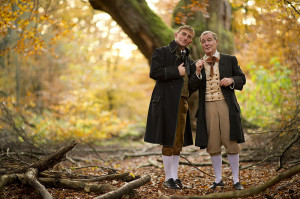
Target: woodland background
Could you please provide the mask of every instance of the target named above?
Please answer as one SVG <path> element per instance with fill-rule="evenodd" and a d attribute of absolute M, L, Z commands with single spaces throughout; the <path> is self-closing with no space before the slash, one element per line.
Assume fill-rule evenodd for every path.
<path fill-rule="evenodd" d="M 88 146 L 94 148 L 115 145 L 127 147 L 134 142 L 143 146 L 143 138 L 150 96 L 155 82 L 149 78 L 149 54 L 128 34 L 121 27 L 112 17 L 116 11 L 104 12 L 116 1 L 61 0 L 57 1 L 45 0 L 1 0 L 0 15 L 0 92 L 1 99 L 0 126 L 0 160 L 5 160 L 7 152 L 37 151 L 37 149 L 52 149 L 75 140 L 83 147 Z M 149 0 L 145 1 L 127 1 L 128 5 L 141 4 L 148 5 L 164 24 L 157 37 L 162 39 L 155 44 L 168 44 L 174 37 L 173 33 L 179 25 L 188 24 L 193 26 L 198 34 L 205 28 L 215 29 L 219 20 L 213 20 L 215 10 L 211 5 L 225 4 L 230 10 L 225 16 L 222 32 L 226 35 L 220 45 L 221 50 L 236 55 L 248 82 L 242 92 L 236 92 L 241 108 L 243 123 L 248 136 L 258 136 L 260 144 L 255 152 L 262 157 L 271 157 L 270 161 L 279 161 L 279 169 L 292 161 L 294 166 L 299 164 L 299 122 L 300 16 L 300 2 L 283 0 L 242 0 L 217 1 Z M 204 52 L 196 49 L 199 44 L 198 37 L 194 37 L 193 59 L 201 58 Z M 194 100 L 191 100 L 192 108 L 195 109 Z M 163 34 L 165 26 L 168 32 Z M 207 26 L 201 27 L 202 22 Z M 146 14 L 140 18 L 147 18 Z"/>

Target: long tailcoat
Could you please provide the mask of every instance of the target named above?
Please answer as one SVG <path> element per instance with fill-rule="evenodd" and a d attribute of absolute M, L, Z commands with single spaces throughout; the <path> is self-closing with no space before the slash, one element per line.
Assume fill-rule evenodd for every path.
<path fill-rule="evenodd" d="M 232 77 L 234 81 L 234 90 L 229 87 L 221 87 L 221 90 L 226 100 L 229 107 L 230 133 L 230 141 L 236 141 L 239 143 L 245 142 L 244 135 L 241 123 L 240 111 L 240 107 L 237 101 L 235 93 L 235 89 L 240 90 L 242 90 L 246 82 L 245 76 L 239 66 L 236 57 L 234 56 L 224 54 L 220 54 L 219 69 L 220 75 L 220 79 Z M 196 114 L 197 120 L 197 127 L 196 134 L 195 145 L 203 149 L 207 147 L 208 140 L 208 136 L 206 122 L 205 104 L 206 82 L 205 67 L 201 70 L 202 78 L 200 81 L 198 77 L 197 78 L 195 72 L 191 77 L 189 82 L 189 86 L 192 92 L 193 91 L 199 90 L 199 106 L 198 110 Z M 192 66 L 192 68 L 195 68 L 195 62 Z"/>
<path fill-rule="evenodd" d="M 149 107 L 146 129 L 144 140 L 146 142 L 164 145 L 167 146 L 173 146 L 176 132 L 179 102 L 183 85 L 183 79 L 180 75 L 178 68 L 181 62 L 176 52 L 178 47 L 177 43 L 173 40 L 169 45 L 154 50 L 152 57 L 150 71 L 150 78 L 151 78 L 157 81 L 153 90 Z M 184 136 L 184 146 L 191 145 L 193 144 L 189 113 L 187 113 L 186 126 Z M 192 64 L 192 60 L 188 58 L 185 62 L 187 74 L 192 74 L 196 71 L 191 71 L 189 66 Z M 187 56 L 189 55 L 189 51 L 186 47 Z"/>

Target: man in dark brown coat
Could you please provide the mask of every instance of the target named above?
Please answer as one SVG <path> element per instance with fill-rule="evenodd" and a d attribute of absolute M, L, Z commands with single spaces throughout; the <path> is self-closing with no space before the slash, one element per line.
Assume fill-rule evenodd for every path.
<path fill-rule="evenodd" d="M 150 73 L 150 77 L 156 81 L 156 83 L 151 98 L 144 141 L 147 142 L 162 145 L 162 156 L 165 174 L 165 179 L 164 186 L 174 189 L 182 188 L 183 185 L 178 177 L 179 154 L 183 146 L 192 145 L 193 143 L 187 100 L 190 94 L 189 92 L 188 83 L 189 76 L 195 72 L 190 69 L 192 61 L 189 57 L 189 50 L 187 46 L 192 43 L 192 40 L 195 34 L 192 27 L 186 25 L 180 27 L 175 34 L 175 39 L 167 46 L 155 49 L 152 55 Z"/>

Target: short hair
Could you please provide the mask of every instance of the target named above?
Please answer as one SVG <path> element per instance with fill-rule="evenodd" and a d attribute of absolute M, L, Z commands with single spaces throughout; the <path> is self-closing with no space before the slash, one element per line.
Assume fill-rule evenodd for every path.
<path fill-rule="evenodd" d="M 183 30 L 185 29 L 192 32 L 194 37 L 195 35 L 195 33 L 194 28 L 188 25 L 182 25 L 184 26 L 180 26 L 176 32 L 177 33 L 178 33 Z"/>
<path fill-rule="evenodd" d="M 204 31 L 200 36 L 199 38 L 201 43 L 201 37 L 206 34 L 210 34 L 208 33 L 212 34 L 214 39 L 217 40 L 218 40 L 216 33 L 215 33 L 211 31 Z"/>

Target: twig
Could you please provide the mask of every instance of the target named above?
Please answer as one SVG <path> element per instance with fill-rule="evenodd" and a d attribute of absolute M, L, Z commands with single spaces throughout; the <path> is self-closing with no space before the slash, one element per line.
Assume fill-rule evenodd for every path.
<path fill-rule="evenodd" d="M 180 157 L 184 158 L 187 162 L 199 171 L 211 177 L 215 177 L 214 176 L 207 173 L 198 168 L 185 157 L 181 155 L 180 156 Z"/>
<path fill-rule="evenodd" d="M 293 8 L 295 12 L 299 14 L 300 16 L 300 12 L 292 5 L 292 3 L 286 0 L 283 1 L 285 2 Z"/>
<path fill-rule="evenodd" d="M 300 133 L 298 132 L 294 140 L 292 140 L 282 153 L 279 159 L 279 168 L 275 170 L 278 171 L 282 168 L 283 165 L 282 160 L 283 162 L 283 158 L 285 154 L 288 150 L 289 149 L 293 146 L 293 144 L 297 142 L 298 141 L 300 137 Z"/>
<path fill-rule="evenodd" d="M 269 156 L 264 159 L 261 161 L 260 161 L 257 163 L 250 165 L 240 168 L 240 170 L 248 169 L 248 168 L 259 165 L 268 160 L 269 159 L 276 157 L 278 157 L 278 155 L 271 155 L 273 156 Z"/>

